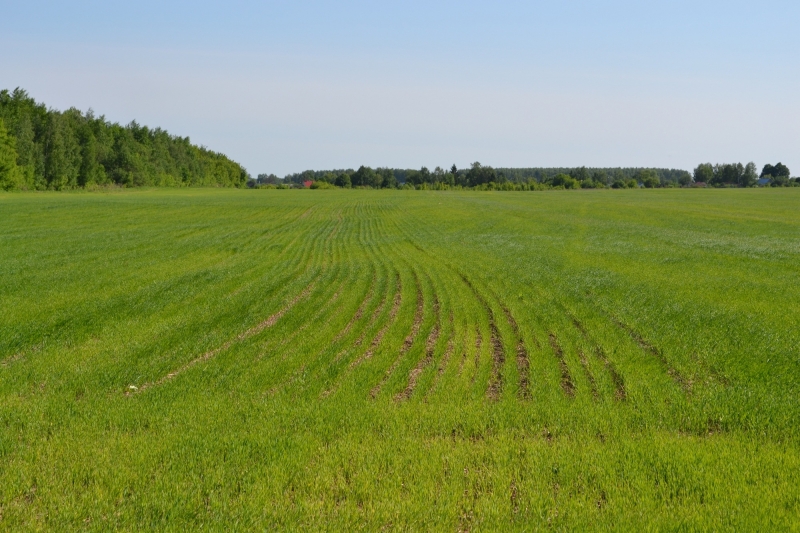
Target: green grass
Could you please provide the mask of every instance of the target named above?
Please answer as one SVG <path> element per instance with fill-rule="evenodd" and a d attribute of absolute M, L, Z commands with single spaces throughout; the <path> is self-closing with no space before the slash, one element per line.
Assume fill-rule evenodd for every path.
<path fill-rule="evenodd" d="M 104 194 L 54 193 L 0 194 L 0 530 L 472 530 L 800 530 L 800 208 L 800 190 L 557 191 L 537 193 L 343 191 L 152 190 Z"/>

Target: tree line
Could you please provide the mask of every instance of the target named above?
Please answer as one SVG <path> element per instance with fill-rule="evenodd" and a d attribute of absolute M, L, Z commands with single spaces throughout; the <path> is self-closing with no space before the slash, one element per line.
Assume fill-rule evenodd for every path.
<path fill-rule="evenodd" d="M 758 185 L 781 186 L 800 186 L 799 178 L 790 178 L 789 169 L 782 163 L 765 165 L 759 176 L 755 164 L 701 164 L 692 172 L 675 169 L 645 168 L 495 168 L 475 162 L 467 169 L 458 169 L 454 164 L 447 170 L 437 166 L 433 171 L 424 166 L 420 170 L 360 167 L 356 169 L 320 170 L 307 170 L 280 178 L 273 174 L 259 174 L 257 179 L 248 181 L 249 187 L 274 187 L 285 188 L 310 186 L 314 188 L 374 188 L 441 189 L 523 190 L 615 188 L 722 187 L 752 187 Z"/>
<path fill-rule="evenodd" d="M 104 116 L 96 117 L 90 109 L 86 114 L 74 108 L 62 112 L 38 103 L 23 90 L 18 88 L 13 91 L 0 90 L 0 189 L 58 190 L 110 185 L 129 187 L 151 186 L 304 187 L 443 189 L 517 190 L 611 188 L 640 188 L 707 186 L 714 187 L 799 186 L 798 178 L 791 178 L 789 169 L 781 163 L 765 165 L 759 175 L 755 163 L 699 164 L 692 173 L 677 169 L 645 168 L 495 168 L 475 162 L 467 168 L 402 169 L 362 166 L 357 169 L 309 170 L 279 178 L 273 174 L 260 174 L 253 180 L 242 166 L 223 155 L 192 144 L 188 137 L 174 136 L 159 128 L 152 129 L 133 121 L 125 126 L 107 121 Z"/>
<path fill-rule="evenodd" d="M 695 168 L 693 176 L 696 184 L 702 184 L 725 187 L 752 187 L 757 185 L 777 187 L 796 186 L 800 185 L 800 179 L 790 177 L 790 171 L 788 167 L 780 162 L 775 165 L 766 164 L 759 175 L 755 163 L 751 162 L 745 165 L 738 163 L 713 165 L 709 163 L 700 164 Z"/>
<path fill-rule="evenodd" d="M 63 112 L 48 108 L 30 97 L 24 90 L 18 88 L 13 91 L 0 90 L 0 189 L 59 190 L 111 185 L 128 187 L 151 186 L 211 186 L 244 187 L 250 177 L 244 168 L 224 155 L 192 144 L 188 137 L 174 136 L 159 128 L 151 129 L 134 121 L 125 126 L 107 121 L 104 116 L 96 117 L 91 110 L 85 113 L 73 108 Z"/>

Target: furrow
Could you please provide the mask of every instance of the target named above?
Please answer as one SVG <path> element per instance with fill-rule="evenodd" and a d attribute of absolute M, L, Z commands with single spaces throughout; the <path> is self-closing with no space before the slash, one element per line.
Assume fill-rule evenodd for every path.
<path fill-rule="evenodd" d="M 344 379 L 347 374 L 371 356 L 380 344 L 384 335 L 393 322 L 399 309 L 402 298 L 402 283 L 399 273 L 396 278 L 396 291 L 393 304 L 387 321 L 382 327 L 371 343 L 369 350 L 348 365 L 344 371 L 343 375 L 339 376 L 335 383 L 328 388 L 322 391 L 321 396 L 324 398 L 329 396 L 334 392 Z M 363 341 L 364 332 L 368 331 L 374 326 L 385 307 L 388 294 L 384 294 L 382 298 L 381 302 L 373 313 L 368 324 L 364 327 L 358 339 L 354 342 L 354 346 L 360 346 Z M 334 362 L 341 360 L 351 349 L 345 346 L 334 358 Z"/>
<path fill-rule="evenodd" d="M 613 322 L 630 336 L 639 346 L 642 350 L 658 359 L 665 368 L 667 373 L 673 380 L 677 384 L 687 393 L 691 392 L 691 388 L 689 384 L 679 371 L 669 364 L 669 362 L 664 355 L 658 348 L 651 344 L 645 339 L 635 330 L 631 327 L 623 322 L 617 317 L 612 315 Z"/>
<path fill-rule="evenodd" d="M 434 295 L 434 302 L 435 324 L 426 341 L 426 345 L 424 357 L 419 361 L 415 368 L 410 371 L 408 383 L 405 389 L 394 397 L 396 401 L 403 401 L 409 399 L 416 388 L 419 377 L 427 367 L 432 363 L 436 344 L 440 335 L 441 329 L 440 304 L 437 297 Z"/>
<path fill-rule="evenodd" d="M 452 309 L 449 314 L 449 321 L 450 333 L 444 355 L 440 361 L 434 380 L 433 384 L 427 392 L 426 397 L 436 388 L 444 373 L 448 365 L 454 351 L 455 347 L 454 337 L 455 333 L 454 326 L 454 315 Z"/>
<path fill-rule="evenodd" d="M 373 298 L 376 279 L 376 273 L 373 273 L 371 284 L 369 289 L 363 300 L 350 320 L 346 325 L 336 336 L 331 342 L 332 344 L 336 343 L 349 333 L 355 323 L 361 319 L 365 308 Z M 377 307 L 380 309 L 381 305 Z"/>
<path fill-rule="evenodd" d="M 464 274 L 460 274 L 463 281 L 467 285 L 484 308 L 489 319 L 490 339 L 492 350 L 492 369 L 490 379 L 486 393 L 488 398 L 494 401 L 499 400 L 502 393 L 503 383 L 503 375 L 502 371 L 505 360 L 505 354 L 501 335 L 496 324 L 494 312 L 487 302 Z"/>
<path fill-rule="evenodd" d="M 471 383 L 474 385 L 477 376 L 480 363 L 480 356 L 482 348 L 482 344 L 483 340 L 481 332 L 479 326 L 476 325 L 475 355 L 474 360 L 475 370 L 472 377 Z M 465 357 L 466 359 L 466 352 Z"/>
<path fill-rule="evenodd" d="M 283 347 L 289 344 L 303 332 L 313 325 L 318 324 L 321 318 L 327 314 L 332 306 L 334 306 L 340 297 L 344 287 L 348 285 L 351 278 L 349 275 L 339 282 L 335 293 L 322 304 L 318 309 L 314 315 L 303 323 L 300 327 L 295 329 L 288 335 L 283 338 L 275 348 Z M 288 350 L 283 356 L 284 360 L 289 356 Z"/>
<path fill-rule="evenodd" d="M 392 364 L 386 371 L 380 382 L 369 392 L 372 399 L 376 398 L 385 384 L 396 369 L 403 357 L 412 346 L 420 330 L 423 318 L 424 306 L 424 299 L 422 289 L 420 283 L 419 278 L 415 276 L 417 285 L 416 289 L 417 305 L 414 317 L 411 331 L 405 339 L 397 356 Z"/>
<path fill-rule="evenodd" d="M 241 333 L 231 340 L 218 347 L 203 354 L 164 376 L 153 382 L 146 383 L 134 391 L 128 390 L 125 394 L 130 396 L 131 392 L 140 393 L 152 387 L 161 385 L 173 379 L 198 364 L 209 360 L 227 349 L 234 344 L 242 341 L 257 334 L 266 329 L 271 327 L 302 299 L 306 298 L 310 294 L 314 287 L 315 283 L 313 282 L 300 293 L 291 300 L 288 304 L 259 324 Z"/>
<path fill-rule="evenodd" d="M 402 282 L 400 277 L 398 274 L 396 285 L 396 292 L 390 313 L 388 319 L 373 339 L 367 351 L 350 365 L 352 367 L 356 367 L 364 361 L 372 357 L 382 341 L 383 338 L 388 330 L 394 322 L 402 302 Z"/>
<path fill-rule="evenodd" d="M 624 380 L 617 370 L 613 362 L 609 360 L 601 346 L 592 340 L 584 326 L 576 317 L 572 316 L 573 323 L 585 339 L 593 346 L 595 357 L 601 361 L 611 377 L 615 390 L 614 396 L 616 400 L 624 401 L 627 397 Z"/>
<path fill-rule="evenodd" d="M 502 370 L 505 360 L 505 356 L 499 331 L 494 321 L 494 317 L 490 313 L 490 340 L 492 348 L 492 358 L 493 362 L 492 371 L 489 384 L 487 388 L 487 396 L 491 401 L 498 401 L 502 393 L 503 383 L 503 377 Z"/>
<path fill-rule="evenodd" d="M 519 375 L 519 395 L 521 399 L 530 399 L 531 395 L 530 390 L 530 364 L 527 350 L 521 337 L 518 341 L 516 353 L 517 357 L 517 364 Z"/>
<path fill-rule="evenodd" d="M 341 252 L 344 245 L 329 238 L 332 250 L 325 253 L 326 261 L 330 261 L 336 264 L 332 278 L 338 281 L 337 285 L 328 292 L 335 291 L 331 297 L 325 298 L 325 302 L 314 315 L 311 319 L 305 321 L 301 327 L 294 330 L 279 342 L 278 347 L 289 345 L 295 350 L 289 349 L 283 352 L 282 360 L 286 361 L 291 353 L 297 354 L 299 350 L 302 354 L 302 341 L 297 343 L 292 342 L 305 330 L 314 324 L 318 324 L 321 319 L 329 314 L 331 308 L 335 305 L 345 288 L 354 285 L 350 282 L 358 275 L 354 269 L 346 269 L 345 275 L 340 275 L 342 268 L 340 260 Z M 264 394 L 268 396 L 274 396 L 282 389 L 287 388 L 296 383 L 305 373 L 310 362 L 306 360 L 297 368 L 293 370 L 289 379 L 282 379 Z M 336 213 L 337 221 L 337 230 L 343 221 L 341 209 Z"/>
<path fill-rule="evenodd" d="M 518 393 L 521 399 L 530 399 L 530 365 L 528 353 L 518 325 L 510 310 L 506 306 L 501 304 L 502 308 L 507 319 L 517 340 L 516 353 L 516 359 L 519 376 L 519 389 Z"/>
<path fill-rule="evenodd" d="M 549 339 L 552 349 L 558 360 L 561 373 L 561 386 L 563 391 L 567 396 L 572 397 L 575 395 L 575 385 L 570 373 L 561 347 L 555 335 L 551 332 L 549 335 Z"/>
<path fill-rule="evenodd" d="M 588 361 L 584 351 L 580 348 L 578 348 L 578 353 L 580 362 L 583 370 L 586 377 L 589 382 L 592 395 L 595 401 L 599 400 L 599 395 L 597 387 L 596 381 L 589 367 Z"/>
<path fill-rule="evenodd" d="M 343 346 L 333 359 L 332 364 L 328 366 L 328 374 L 334 372 L 333 378 L 324 380 L 326 385 L 319 395 L 323 398 L 329 396 L 341 387 L 348 375 L 378 348 L 384 336 L 394 322 L 402 300 L 402 283 L 400 274 L 392 268 L 387 260 L 387 253 L 371 243 L 381 241 L 377 236 L 373 236 L 374 232 L 378 232 L 381 225 L 374 222 L 370 227 L 370 244 L 364 243 L 364 235 L 359 235 L 361 245 L 369 254 L 375 263 L 386 267 L 386 287 L 381 290 L 381 300 L 372 313 L 367 324 L 361 327 L 357 339 L 351 345 Z M 387 310 L 393 291 L 391 277 L 396 279 L 394 286 L 394 303 L 390 306 L 388 319 L 381 325 L 377 334 L 373 339 L 367 351 L 348 363 L 341 373 L 336 371 L 339 362 L 354 353 L 359 354 L 366 337 L 379 322 L 380 318 Z M 363 306 L 357 314 L 359 319 L 363 319 L 367 306 Z M 358 323 L 358 319 L 353 321 L 352 327 Z"/>

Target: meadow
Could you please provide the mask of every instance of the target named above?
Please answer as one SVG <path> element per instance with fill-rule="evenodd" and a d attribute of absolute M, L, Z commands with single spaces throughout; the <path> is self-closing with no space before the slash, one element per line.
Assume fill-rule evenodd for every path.
<path fill-rule="evenodd" d="M 0 193 L 0 530 L 346 530 L 385 531 L 676 530 L 687 531 L 800 530 L 800 191 L 796 189 L 612 190 L 517 192 L 172 189 L 95 193 Z"/>

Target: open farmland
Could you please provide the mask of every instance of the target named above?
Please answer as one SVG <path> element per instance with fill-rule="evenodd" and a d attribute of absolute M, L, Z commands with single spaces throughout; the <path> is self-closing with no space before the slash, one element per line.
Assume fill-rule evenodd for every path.
<path fill-rule="evenodd" d="M 382 191 L 172 190 L 105 193 L 0 194 L 0 530 L 157 529 L 498 530 L 573 529 L 800 530 L 800 190 L 743 190 L 571 191 L 512 193 Z"/>

